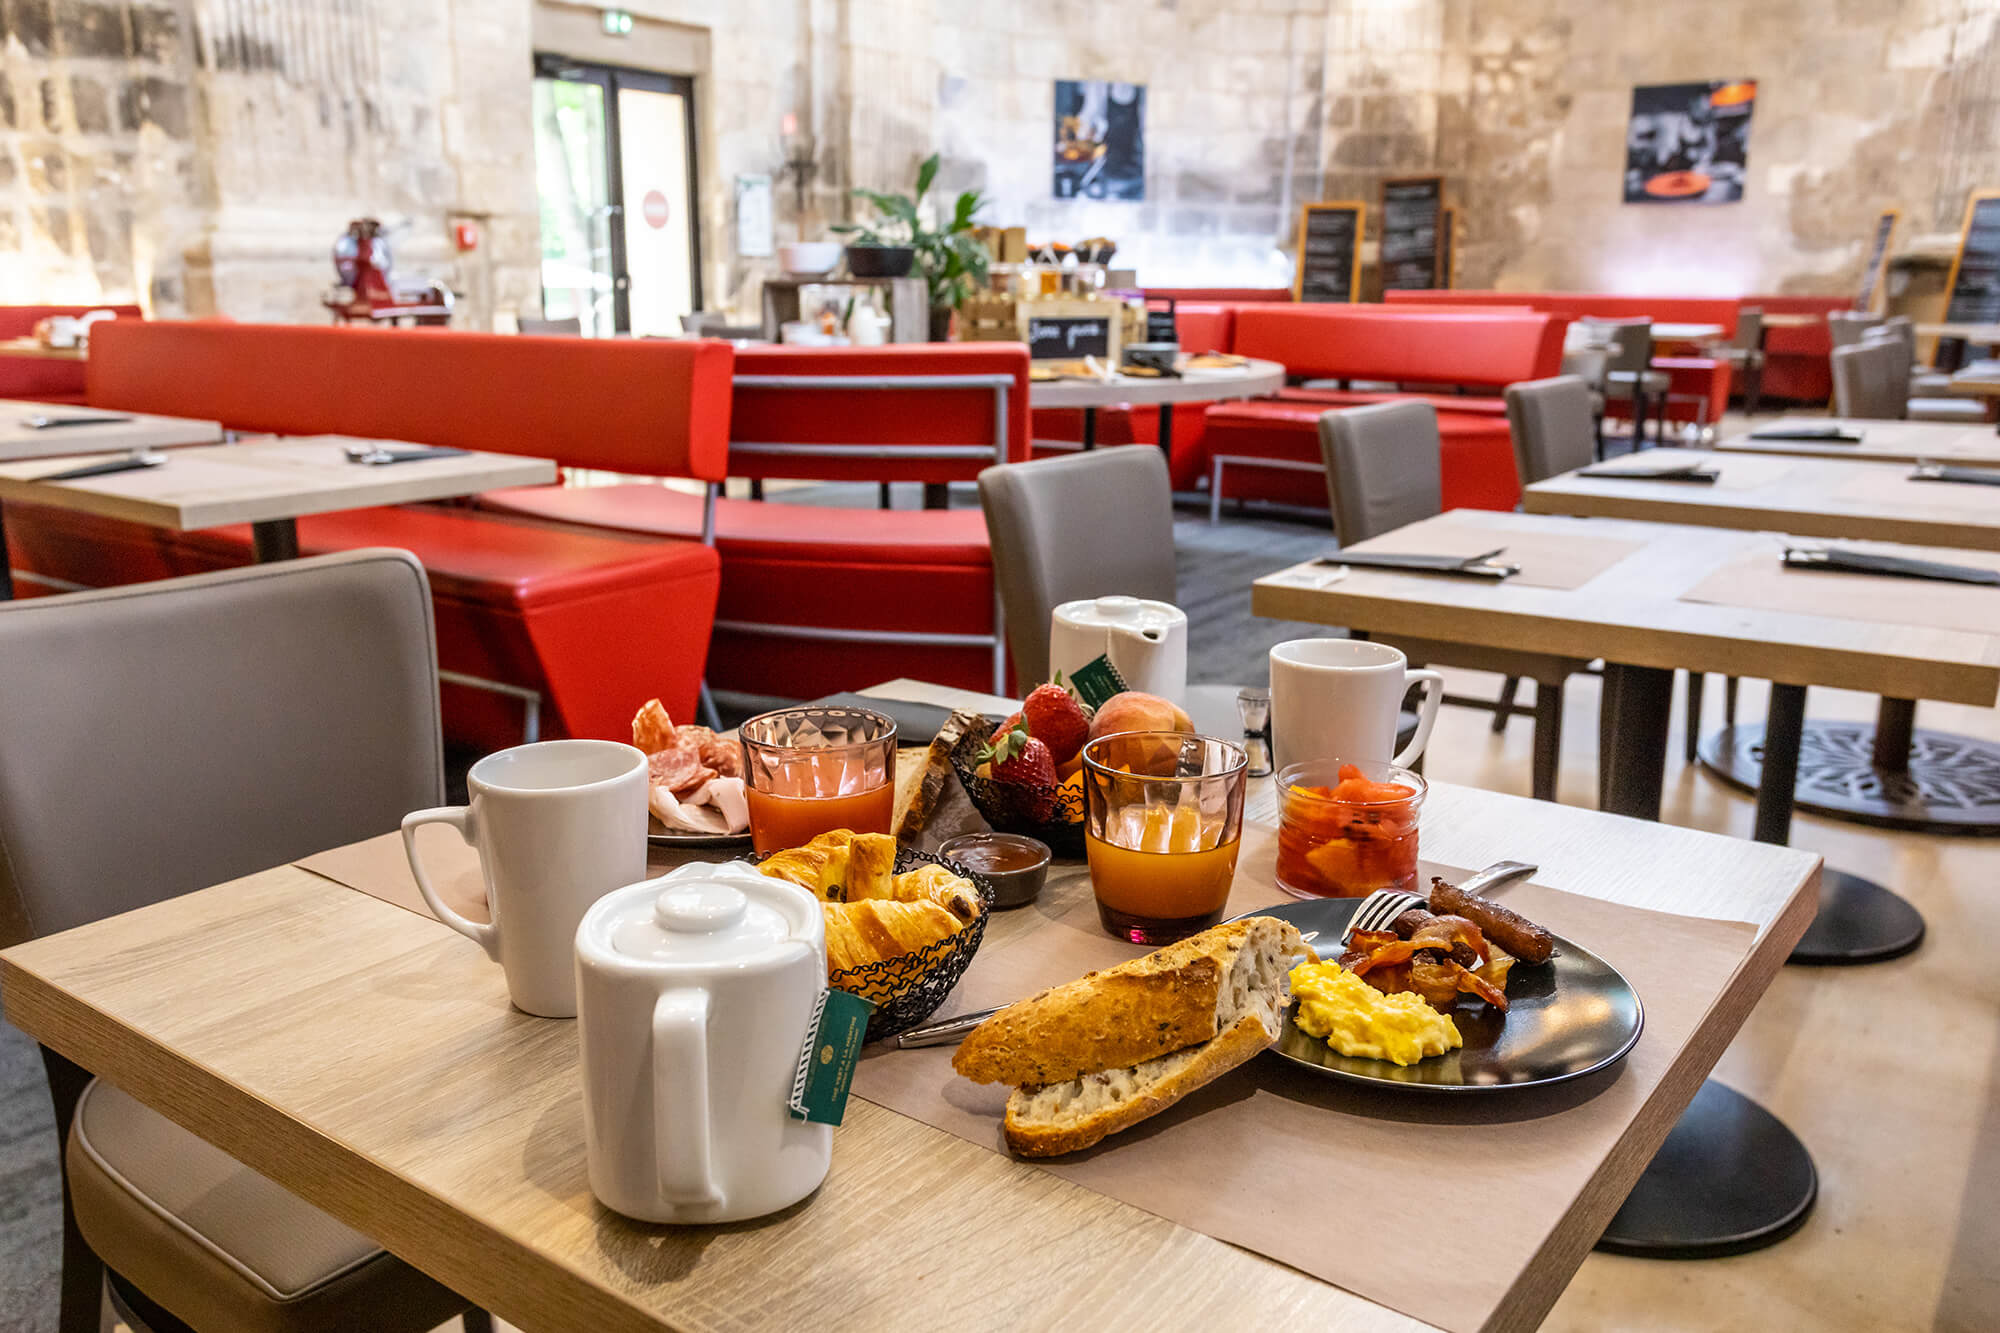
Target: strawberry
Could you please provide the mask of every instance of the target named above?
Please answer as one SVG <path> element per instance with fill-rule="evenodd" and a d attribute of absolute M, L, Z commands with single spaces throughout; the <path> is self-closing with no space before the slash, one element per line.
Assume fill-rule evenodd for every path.
<path fill-rule="evenodd" d="M 1027 696 L 1021 712 L 1031 735 L 1045 744 L 1058 765 L 1068 763 L 1077 753 L 1088 738 L 1091 724 L 1091 713 L 1058 673 L 1054 681 L 1039 686 Z"/>
<path fill-rule="evenodd" d="M 1031 819 L 1046 820 L 1053 811 L 1057 778 L 1054 761 L 1046 744 L 1031 736 L 1024 725 L 1018 725 L 993 739 L 984 755 L 994 780 L 1031 789 L 1025 796 L 1025 812 Z"/>

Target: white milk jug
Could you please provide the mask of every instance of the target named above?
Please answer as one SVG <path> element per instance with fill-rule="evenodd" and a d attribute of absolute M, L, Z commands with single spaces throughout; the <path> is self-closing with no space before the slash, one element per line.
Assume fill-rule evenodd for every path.
<path fill-rule="evenodd" d="M 827 983 L 823 910 L 806 890 L 737 863 L 687 865 L 663 877 L 617 890 L 593 904 L 576 933 L 576 974 L 588 1176 L 594 1195 L 618 1213 L 657 1223 L 719 1223 L 759 1217 L 789 1206 L 816 1189 L 829 1170 L 832 1126 L 795 1119 L 787 1107 L 808 1028 Z"/>
<path fill-rule="evenodd" d="M 1100 656 L 1107 656 L 1130 689 L 1153 694 L 1180 705 L 1185 702 L 1188 624 L 1185 612 L 1168 603 L 1125 596 L 1106 596 L 1063 603 L 1053 610 L 1050 632 L 1050 674 L 1061 671 L 1066 677 Z"/>

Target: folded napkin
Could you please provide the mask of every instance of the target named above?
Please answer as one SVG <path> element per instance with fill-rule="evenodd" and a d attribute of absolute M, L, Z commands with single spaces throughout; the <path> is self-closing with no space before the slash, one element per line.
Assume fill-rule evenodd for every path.
<path fill-rule="evenodd" d="M 1586 478 L 1714 484 L 1721 476 L 1715 469 L 1702 465 L 1695 464 L 1677 467 L 1646 469 L 1584 468 L 1573 475 Z"/>
<path fill-rule="evenodd" d="M 1748 438 L 1763 441 L 1796 441 L 1830 443 L 1861 443 L 1864 437 L 1860 430 L 1833 425 L 1821 426 L 1769 427 L 1751 431 Z"/>
<path fill-rule="evenodd" d="M 1423 572 L 1500 581 L 1520 572 L 1519 565 L 1496 563 L 1493 559 L 1501 550 L 1471 556 L 1378 552 L 1336 552 L 1320 558 L 1314 563 L 1409 572 Z"/>
<path fill-rule="evenodd" d="M 1909 480 L 2000 486 L 2000 468 L 1989 468 L 1941 465 L 1920 465 L 1910 475 Z"/>
<path fill-rule="evenodd" d="M 2000 586 L 2000 571 L 1976 566 L 1968 566 L 1835 548 L 1786 548 L 1781 560 L 1786 568 L 1829 571 L 1994 586 Z"/>
<path fill-rule="evenodd" d="M 668 788 L 657 784 L 649 788 L 649 804 L 653 814 L 667 829 L 713 835 L 730 835 L 747 831 L 749 823 L 744 779 L 729 777 L 714 777 L 693 790 L 684 798 L 676 798 Z"/>

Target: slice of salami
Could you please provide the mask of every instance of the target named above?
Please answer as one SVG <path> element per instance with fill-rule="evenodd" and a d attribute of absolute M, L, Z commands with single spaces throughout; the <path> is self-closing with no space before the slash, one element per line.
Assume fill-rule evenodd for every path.
<path fill-rule="evenodd" d="M 650 755 L 648 759 L 649 785 L 662 787 L 677 794 L 694 786 L 704 768 L 696 745 L 679 743 L 678 738 L 675 743 Z"/>
<path fill-rule="evenodd" d="M 724 740 L 712 733 L 701 739 L 699 747 L 699 755 L 703 764 L 715 769 L 718 775 L 731 778 L 743 778 L 743 770 L 741 748 L 737 742 Z"/>

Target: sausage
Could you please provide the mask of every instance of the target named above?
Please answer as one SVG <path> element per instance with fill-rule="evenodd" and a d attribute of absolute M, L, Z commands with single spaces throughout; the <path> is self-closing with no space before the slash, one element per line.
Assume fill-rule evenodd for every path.
<path fill-rule="evenodd" d="M 1486 936 L 1520 961 L 1530 964 L 1546 963 L 1555 953 L 1554 939 L 1546 930 L 1502 905 L 1463 891 L 1439 878 L 1433 878 L 1430 905 L 1435 912 L 1462 916 L 1476 924 Z"/>

